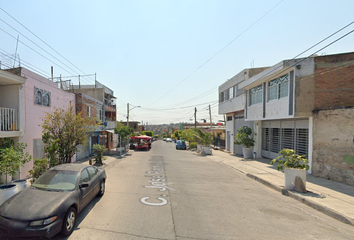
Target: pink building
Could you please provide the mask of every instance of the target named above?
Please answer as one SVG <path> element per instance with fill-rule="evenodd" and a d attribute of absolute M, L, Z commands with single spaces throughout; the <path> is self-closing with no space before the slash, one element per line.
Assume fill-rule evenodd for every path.
<path fill-rule="evenodd" d="M 28 143 L 26 150 L 32 157 L 32 161 L 26 164 L 21 169 L 19 175 L 20 179 L 25 179 L 28 175 L 28 171 L 33 168 L 33 159 L 39 158 L 43 158 L 44 154 L 43 149 L 43 143 L 41 139 L 42 129 L 41 125 L 45 115 L 45 113 L 53 113 L 57 108 L 66 109 L 71 105 L 75 106 L 75 96 L 73 93 L 69 93 L 60 89 L 57 83 L 47 79 L 25 68 L 19 67 L 21 68 L 9 69 L 8 71 L 14 74 L 24 77 L 26 80 L 22 87 L 22 135 L 19 139 L 20 142 Z"/>

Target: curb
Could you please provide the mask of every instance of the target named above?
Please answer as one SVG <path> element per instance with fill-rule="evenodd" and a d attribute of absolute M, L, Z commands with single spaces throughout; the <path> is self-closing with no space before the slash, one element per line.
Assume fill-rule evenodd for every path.
<path fill-rule="evenodd" d="M 270 182 L 249 173 L 246 173 L 246 176 L 263 184 L 281 193 L 282 195 L 290 197 L 302 203 L 331 217 L 342 222 L 347 224 L 354 225 L 354 220 L 349 218 L 346 216 L 330 208 L 313 201 L 308 199 L 293 192 L 280 187 Z"/>

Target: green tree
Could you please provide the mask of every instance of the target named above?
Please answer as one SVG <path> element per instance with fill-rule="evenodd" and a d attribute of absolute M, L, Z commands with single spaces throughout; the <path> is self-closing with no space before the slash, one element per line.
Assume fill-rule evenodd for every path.
<path fill-rule="evenodd" d="M 178 130 L 174 132 L 174 135 L 177 140 L 180 140 L 181 135 L 182 131 L 180 130 Z"/>
<path fill-rule="evenodd" d="M 123 140 L 125 142 L 128 137 L 133 134 L 134 134 L 134 129 L 129 126 L 126 126 L 121 123 L 117 123 L 117 127 L 115 129 L 115 133 L 119 135 L 120 139 L 119 144 L 120 142 L 120 147 L 122 146 L 121 144 Z"/>
<path fill-rule="evenodd" d="M 7 175 L 12 175 L 16 174 L 19 168 L 31 160 L 31 157 L 28 152 L 24 152 L 24 150 L 27 146 L 27 144 L 25 143 L 18 143 L 14 144 L 12 140 L 3 140 L 0 149 L 0 173 L 5 174 L 6 178 L 6 188 L 7 186 Z"/>
<path fill-rule="evenodd" d="M 68 110 L 56 109 L 53 114 L 47 113 L 43 121 L 42 128 L 42 137 L 45 147 L 45 153 L 52 166 L 57 164 L 70 163 L 72 158 L 76 152 L 77 146 L 87 144 L 88 138 L 97 125 L 96 119 L 90 118 L 83 118 L 80 113 L 76 115 L 71 105 Z M 59 160 L 56 163 L 55 159 Z"/>
<path fill-rule="evenodd" d="M 152 137 L 154 135 L 152 131 L 141 131 L 140 134 L 143 135 L 144 135 Z"/>

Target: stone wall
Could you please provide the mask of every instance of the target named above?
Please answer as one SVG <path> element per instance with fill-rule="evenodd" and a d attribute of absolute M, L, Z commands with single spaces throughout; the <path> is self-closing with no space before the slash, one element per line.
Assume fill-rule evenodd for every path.
<path fill-rule="evenodd" d="M 354 186 L 354 108 L 342 108 L 344 109 L 326 110 L 322 110 L 314 113 L 313 118 L 314 123 L 313 136 L 313 162 L 312 167 L 313 175 L 344 183 L 350 185 Z"/>

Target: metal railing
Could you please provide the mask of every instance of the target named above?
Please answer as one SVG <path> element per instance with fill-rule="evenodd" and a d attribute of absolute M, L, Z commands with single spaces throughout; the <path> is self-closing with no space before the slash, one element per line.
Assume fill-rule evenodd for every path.
<path fill-rule="evenodd" d="M 1 108 L 0 106 L 0 131 L 18 131 L 19 129 L 18 109 L 6 108 Z"/>

